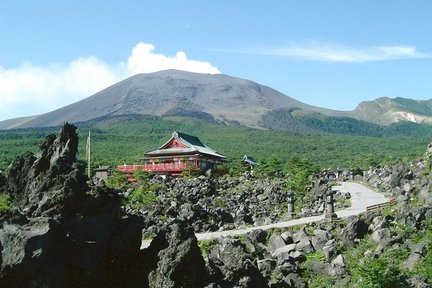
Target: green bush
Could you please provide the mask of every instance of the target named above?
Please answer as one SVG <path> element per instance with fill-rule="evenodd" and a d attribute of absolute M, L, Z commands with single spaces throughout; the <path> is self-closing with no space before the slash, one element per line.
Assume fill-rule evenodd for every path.
<path fill-rule="evenodd" d="M 321 273 L 314 275 L 308 282 L 308 287 L 311 288 L 330 288 L 335 287 L 335 285 L 337 278 L 334 276 L 329 275 L 325 273 Z"/>
<path fill-rule="evenodd" d="M 352 275 L 352 279 L 350 287 L 378 287 L 382 288 L 401 287 L 407 287 L 405 280 L 406 276 L 401 268 L 401 263 L 407 259 L 409 252 L 407 249 L 397 248 L 388 248 L 377 258 L 363 255 L 366 250 L 372 251 L 376 246 L 370 238 L 369 236 L 362 240 L 360 246 L 348 252 L 346 257 L 350 274 Z"/>
<path fill-rule="evenodd" d="M 217 243 L 218 243 L 216 239 L 212 239 L 208 240 L 202 240 L 198 242 L 198 245 L 200 249 L 203 256 L 206 257 Z"/>
<path fill-rule="evenodd" d="M 106 179 L 105 183 L 107 187 L 112 188 L 121 188 L 127 185 L 128 184 L 128 180 L 127 175 L 119 172 L 114 172 L 113 174 Z"/>
<path fill-rule="evenodd" d="M 417 264 L 412 271 L 413 275 L 420 275 L 426 278 L 428 282 L 428 283 L 432 283 L 432 243 L 429 243 L 427 247 L 427 252 L 425 256 L 422 261 Z"/>
<path fill-rule="evenodd" d="M 189 167 L 188 169 L 183 171 L 180 173 L 180 177 L 185 178 L 194 178 L 198 177 L 202 175 L 202 171 L 198 169 Z"/>
<path fill-rule="evenodd" d="M 397 264 L 398 263 L 393 262 L 390 258 L 382 256 L 376 259 L 370 258 L 365 259 L 365 261 L 360 262 L 356 270 L 352 271 L 354 275 L 353 280 L 355 279 L 358 281 L 352 281 L 354 282 L 352 287 L 374 287 L 379 288 L 408 287 L 403 284 L 402 276 Z"/>
<path fill-rule="evenodd" d="M 133 178 L 139 181 L 148 181 L 150 178 L 150 174 L 146 171 L 142 170 L 138 170 L 133 173 Z"/>
<path fill-rule="evenodd" d="M 9 210 L 10 208 L 11 203 L 10 202 L 10 196 L 7 194 L 0 193 L 0 212 L 3 212 Z"/>
<path fill-rule="evenodd" d="M 130 205 L 131 203 L 132 208 L 137 209 L 143 208 L 153 204 L 157 203 L 158 199 L 157 195 L 156 195 L 155 191 L 149 190 L 142 186 L 138 186 L 129 196 L 128 198 Z"/>

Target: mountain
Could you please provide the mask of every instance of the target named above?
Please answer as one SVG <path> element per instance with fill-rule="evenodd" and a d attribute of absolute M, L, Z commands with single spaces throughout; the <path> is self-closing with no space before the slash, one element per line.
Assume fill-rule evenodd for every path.
<path fill-rule="evenodd" d="M 109 87 L 83 100 L 48 113 L 42 115 L 29 118 L 11 120 L 0 122 L 0 129 L 56 126 L 60 125 L 65 121 L 76 123 L 103 117 L 132 114 L 150 115 L 163 117 L 174 116 L 185 116 L 205 119 L 227 124 L 238 124 L 249 127 L 258 128 L 268 128 L 263 117 L 281 109 L 289 112 L 293 110 L 300 110 L 332 116 L 342 116 L 346 113 L 313 106 L 303 103 L 285 95 L 269 87 L 247 80 L 220 74 L 201 74 L 175 70 L 168 70 L 147 74 L 138 74 Z"/>
<path fill-rule="evenodd" d="M 251 81 L 220 74 L 203 74 L 174 70 L 166 70 L 153 73 L 139 74 L 119 82 L 87 98 L 75 103 L 42 115 L 13 119 L 0 122 L 0 129 L 28 128 L 58 126 L 64 122 L 79 123 L 125 115 L 140 115 L 160 118 L 189 117 L 222 124 L 237 125 L 254 128 L 279 130 L 307 134 L 338 134 L 372 136 L 380 136 L 386 134 L 382 126 L 397 125 L 390 130 L 393 135 L 403 131 L 425 129 L 424 125 L 432 123 L 432 100 L 420 101 L 402 98 L 383 98 L 360 103 L 354 111 L 339 111 L 321 108 L 303 103 L 271 88 Z M 422 126 L 413 123 L 421 123 Z"/>
<path fill-rule="evenodd" d="M 366 101 L 361 103 L 352 111 L 351 116 L 357 119 L 366 121 L 382 125 L 388 125 L 399 122 L 404 121 L 416 123 L 432 124 L 432 100 L 415 100 L 398 97 L 393 99 L 384 97 L 371 101 Z"/>

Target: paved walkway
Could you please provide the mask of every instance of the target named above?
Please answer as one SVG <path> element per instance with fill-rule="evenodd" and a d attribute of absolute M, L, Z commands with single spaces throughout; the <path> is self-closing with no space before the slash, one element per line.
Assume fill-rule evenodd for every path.
<path fill-rule="evenodd" d="M 350 182 L 342 182 L 340 186 L 334 186 L 333 189 L 341 191 L 343 193 L 349 192 L 351 195 L 351 206 L 345 209 L 336 212 L 338 218 L 344 218 L 365 212 L 368 206 L 385 203 L 391 200 L 384 196 L 384 194 L 376 192 L 361 184 Z M 281 228 L 310 223 L 319 221 L 324 219 L 325 215 L 319 215 L 317 216 L 313 216 L 296 219 L 265 225 L 250 227 L 239 229 L 222 231 L 198 233 L 195 234 L 198 240 L 206 240 L 228 236 L 237 236 L 249 233 L 254 230 L 260 229 L 265 230 L 273 228 Z M 141 249 L 148 247 L 150 244 L 151 240 L 144 240 L 142 243 Z"/>

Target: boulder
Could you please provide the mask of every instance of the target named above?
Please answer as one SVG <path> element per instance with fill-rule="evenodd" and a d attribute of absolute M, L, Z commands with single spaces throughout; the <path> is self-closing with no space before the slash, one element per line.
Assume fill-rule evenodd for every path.
<path fill-rule="evenodd" d="M 340 254 L 330 263 L 331 267 L 330 271 L 330 275 L 335 276 L 340 276 L 346 274 L 346 265 L 345 260 L 342 254 Z"/>
<path fill-rule="evenodd" d="M 386 228 L 388 226 L 388 222 L 386 218 L 382 216 L 376 216 L 378 217 L 374 217 L 370 225 L 369 226 L 369 230 L 373 231 L 377 229 Z"/>
<path fill-rule="evenodd" d="M 298 262 L 302 262 L 306 261 L 307 258 L 306 257 L 305 253 L 304 253 L 300 251 L 294 251 L 289 253 L 289 257 L 293 258 L 294 260 L 294 261 Z"/>
<path fill-rule="evenodd" d="M 211 281 L 222 287 L 268 287 L 266 279 L 261 274 L 257 264 L 254 259 L 252 259 L 250 255 L 246 253 L 245 248 L 240 241 L 227 238 L 222 238 L 219 244 L 212 249 L 208 257 L 208 265 L 212 271 L 212 275 L 210 275 Z"/>
<path fill-rule="evenodd" d="M 406 280 L 406 281 L 409 286 L 409 287 L 418 288 L 428 288 L 430 287 L 430 283 L 422 276 L 418 275 L 414 275 Z"/>
<path fill-rule="evenodd" d="M 284 277 L 283 278 L 284 285 L 281 287 L 306 288 L 307 286 L 307 285 L 301 277 L 296 273 L 292 273 Z"/>
<path fill-rule="evenodd" d="M 286 231 L 281 234 L 281 236 L 286 244 L 289 244 L 294 243 L 293 237 L 293 233 L 290 229 L 289 231 Z"/>
<path fill-rule="evenodd" d="M 273 252 L 282 247 L 286 245 L 282 237 L 278 234 L 272 234 L 268 240 L 268 250 L 269 252 Z"/>
<path fill-rule="evenodd" d="M 257 230 L 253 230 L 247 234 L 248 239 L 253 243 L 260 243 L 264 244 L 266 241 L 267 237 L 267 233 L 265 230 L 259 229 L 255 229 Z"/>
<path fill-rule="evenodd" d="M 311 237 L 312 247 L 313 245 L 314 249 L 319 250 L 323 248 L 327 242 L 331 238 L 331 234 L 328 231 L 319 229 L 315 229 L 312 236 Z"/>
<path fill-rule="evenodd" d="M 205 287 L 209 282 L 204 260 L 199 249 L 193 229 L 185 222 L 177 221 L 168 225 L 165 230 L 160 232 L 150 245 L 149 249 L 159 250 L 152 247 L 162 247 L 157 253 L 158 261 L 154 270 L 149 273 L 149 287 Z"/>
<path fill-rule="evenodd" d="M 410 248 L 410 252 L 411 252 L 408 258 L 403 262 L 403 266 L 410 271 L 412 271 L 416 264 L 425 256 L 426 252 L 427 243 L 423 242 L 419 242 L 421 243 L 414 243 L 407 246 Z"/>
<path fill-rule="evenodd" d="M 257 261 L 257 266 L 259 270 L 264 277 L 269 277 L 274 270 L 276 265 L 277 261 L 273 259 L 269 259 L 265 258 L 267 259 L 262 259 Z"/>
<path fill-rule="evenodd" d="M 354 245 L 356 239 L 360 239 L 362 238 L 367 234 L 369 225 L 363 220 L 358 217 L 351 217 L 347 225 L 343 230 L 341 233 L 340 239 L 341 239 L 343 245 L 346 246 L 350 247 L 350 246 Z"/>
<path fill-rule="evenodd" d="M 305 227 L 302 227 L 302 228 L 295 233 L 294 232 L 293 239 L 293 243 L 297 243 L 306 240 L 310 240 L 310 238 L 306 231 Z"/>
<path fill-rule="evenodd" d="M 391 233 L 389 229 L 387 228 L 382 228 L 374 231 L 371 235 L 371 239 L 377 243 L 378 244 L 382 244 L 384 245 L 390 242 L 391 238 Z"/>
<path fill-rule="evenodd" d="M 287 259 L 290 257 L 289 254 L 294 251 L 296 250 L 296 248 L 297 244 L 290 244 L 286 245 L 277 249 L 271 253 L 272 257 L 280 259 L 280 260 Z"/>
<path fill-rule="evenodd" d="M 308 270 L 314 274 L 328 273 L 328 272 L 330 269 L 330 265 L 321 261 L 318 261 L 312 260 L 307 262 L 307 270 Z"/>
<path fill-rule="evenodd" d="M 313 246 L 311 241 L 307 239 L 303 239 L 303 240 L 297 243 L 296 246 L 296 250 L 298 250 L 306 253 L 310 253 L 315 252 L 315 250 L 314 246 Z"/>
<path fill-rule="evenodd" d="M 322 250 L 327 261 L 328 263 L 332 257 L 333 257 L 336 251 L 335 246 L 333 242 L 330 241 L 325 244 L 325 245 L 322 249 Z"/>

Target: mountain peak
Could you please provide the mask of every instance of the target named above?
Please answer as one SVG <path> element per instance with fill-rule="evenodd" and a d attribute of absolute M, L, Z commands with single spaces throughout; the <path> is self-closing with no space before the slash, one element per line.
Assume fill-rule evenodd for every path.
<path fill-rule="evenodd" d="M 138 74 L 117 83 L 87 98 L 75 103 L 31 119 L 23 123 L 14 123 L 14 128 L 57 126 L 66 121 L 73 123 L 82 122 L 109 115 L 141 114 L 161 117 L 174 116 L 185 116 L 202 118 L 223 123 L 230 123 L 234 122 L 249 127 L 260 128 L 262 116 L 274 110 L 294 108 L 328 114 L 336 113 L 336 111 L 311 106 L 289 97 L 269 87 L 251 81 L 222 74 L 205 74 L 189 72 L 178 70 L 165 70 L 152 73 Z M 0 124 L 0 129 L 9 129 L 11 122 L 9 126 Z"/>

